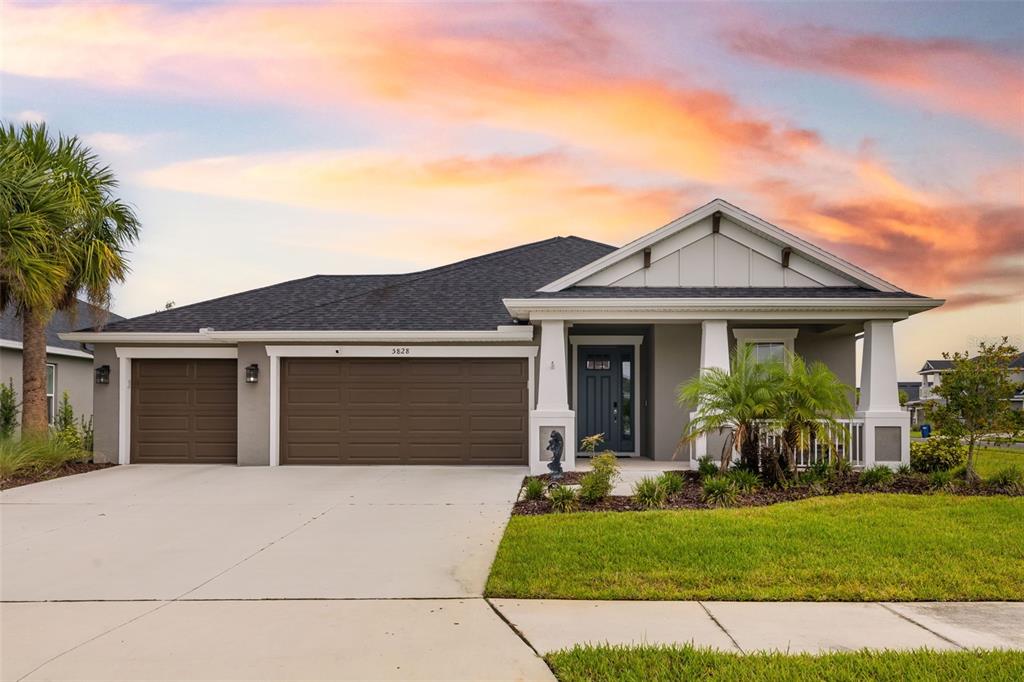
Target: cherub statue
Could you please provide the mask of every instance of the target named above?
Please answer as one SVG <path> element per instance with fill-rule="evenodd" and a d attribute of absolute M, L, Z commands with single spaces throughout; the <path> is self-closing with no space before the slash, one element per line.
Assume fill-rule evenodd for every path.
<path fill-rule="evenodd" d="M 549 462 L 548 467 L 553 479 L 557 479 L 561 477 L 563 472 L 561 464 L 561 460 L 564 448 L 564 439 L 560 432 L 553 430 L 550 435 L 548 444 L 546 450 L 551 452 L 553 456 L 551 462 Z"/>

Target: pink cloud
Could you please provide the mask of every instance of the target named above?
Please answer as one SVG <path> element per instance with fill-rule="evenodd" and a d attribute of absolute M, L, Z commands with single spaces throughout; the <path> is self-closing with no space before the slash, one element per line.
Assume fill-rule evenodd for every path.
<path fill-rule="evenodd" d="M 877 88 L 898 99 L 910 99 L 926 106 L 972 118 L 1019 136 L 1024 136 L 1024 56 L 988 45 L 965 40 L 943 39 L 915 39 L 875 34 L 856 34 L 818 26 L 800 26 L 771 31 L 759 28 L 736 29 L 725 34 L 728 44 L 735 52 L 785 67 L 844 77 Z"/>

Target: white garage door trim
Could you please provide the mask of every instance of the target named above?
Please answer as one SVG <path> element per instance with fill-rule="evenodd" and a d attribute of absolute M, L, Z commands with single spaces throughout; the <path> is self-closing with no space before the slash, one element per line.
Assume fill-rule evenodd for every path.
<path fill-rule="evenodd" d="M 269 426 L 270 466 L 279 466 L 280 459 L 280 358 L 285 357 L 377 357 L 412 358 L 504 358 L 523 357 L 528 358 L 528 403 L 531 410 L 534 405 L 534 383 L 535 361 L 538 350 L 537 346 L 418 346 L 414 345 L 358 346 L 303 346 L 267 345 L 266 350 L 270 360 L 270 413 Z"/>
<path fill-rule="evenodd" d="M 118 464 L 128 464 L 130 460 L 131 421 L 130 417 L 131 403 L 131 376 L 133 359 L 166 359 L 175 358 L 198 359 L 238 359 L 237 347 L 115 347 L 115 354 L 119 362 L 118 437 Z"/>

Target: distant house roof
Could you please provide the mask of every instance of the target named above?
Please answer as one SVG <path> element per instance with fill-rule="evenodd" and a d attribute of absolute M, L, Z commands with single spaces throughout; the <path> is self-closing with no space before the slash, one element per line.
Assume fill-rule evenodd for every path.
<path fill-rule="evenodd" d="M 82 328 L 83 323 L 88 323 L 91 328 L 109 321 L 119 321 L 125 318 L 92 305 L 87 302 L 78 300 L 74 312 L 59 311 L 53 315 L 46 329 L 46 343 L 48 347 L 77 351 L 91 352 L 90 348 L 81 343 L 61 339 L 58 334 Z M 15 345 L 20 349 L 22 341 L 22 322 L 12 305 L 0 313 L 0 341 L 9 342 L 3 345 Z"/>
<path fill-rule="evenodd" d="M 898 389 L 906 393 L 907 397 L 907 403 L 918 401 L 920 398 L 920 391 L 922 382 L 918 381 L 912 381 L 910 382 L 904 381 L 902 382 L 898 382 Z"/>
<path fill-rule="evenodd" d="M 919 371 L 918 373 L 932 372 L 937 371 L 944 371 L 952 368 L 952 360 L 927 360 Z"/>
<path fill-rule="evenodd" d="M 919 369 L 919 374 L 928 372 L 943 371 L 951 369 L 953 365 L 953 360 L 927 360 L 920 371 Z M 1014 369 L 1024 369 L 1024 353 L 1020 353 L 1008 364 L 1009 368 Z"/>

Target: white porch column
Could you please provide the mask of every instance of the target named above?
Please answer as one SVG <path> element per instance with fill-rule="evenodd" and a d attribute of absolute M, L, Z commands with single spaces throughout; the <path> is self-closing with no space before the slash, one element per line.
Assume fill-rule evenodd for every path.
<path fill-rule="evenodd" d="M 861 373 L 861 386 L 857 414 L 865 422 L 863 443 L 865 467 L 883 464 L 894 468 L 903 463 L 909 464 L 909 413 L 900 408 L 898 396 L 898 381 L 892 320 L 872 320 L 864 323 L 863 351 Z"/>
<path fill-rule="evenodd" d="M 568 471 L 575 469 L 575 456 L 577 447 L 575 429 L 575 412 L 569 409 L 568 398 L 567 336 L 566 332 L 567 324 L 564 320 L 544 320 L 540 322 L 541 340 L 537 371 L 537 406 L 530 411 L 529 462 L 531 474 L 545 473 L 552 453 L 546 450 L 552 432 L 556 431 L 562 435 L 564 446 L 562 463 L 564 469 Z"/>
<path fill-rule="evenodd" d="M 707 369 L 718 368 L 728 372 L 730 368 L 729 359 L 729 345 L 727 327 L 727 320 L 704 320 L 701 325 L 702 329 L 700 355 L 700 371 L 702 375 Z M 698 459 L 708 454 L 707 436 L 700 436 L 694 442 L 691 468 L 696 469 Z M 697 412 L 690 412 L 691 420 Z"/>

